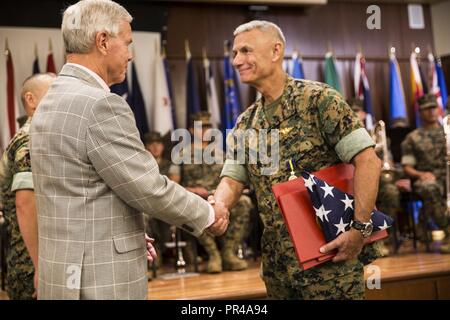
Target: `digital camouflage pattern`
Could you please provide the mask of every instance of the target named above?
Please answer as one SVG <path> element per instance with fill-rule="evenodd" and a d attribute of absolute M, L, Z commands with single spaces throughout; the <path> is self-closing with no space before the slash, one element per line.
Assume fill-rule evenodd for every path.
<path fill-rule="evenodd" d="M 401 145 L 402 151 L 402 164 L 408 164 L 413 166 L 416 170 L 433 173 L 436 178 L 436 183 L 425 182 L 418 180 L 414 181 L 413 186 L 414 190 L 424 201 L 423 211 L 424 209 L 429 217 L 433 217 L 438 226 L 447 231 L 448 225 L 448 221 L 445 214 L 446 210 L 445 191 L 446 165 L 445 161 L 446 157 L 446 143 L 443 127 L 429 129 L 419 128 L 409 133 Z"/>
<path fill-rule="evenodd" d="M 205 232 L 198 240 L 208 254 L 209 259 L 207 271 L 211 273 L 219 272 L 223 270 L 241 270 L 247 268 L 247 263 L 237 258 L 236 254 L 238 246 L 243 240 L 247 233 L 250 215 L 250 211 L 253 206 L 249 196 L 242 195 L 236 205 L 230 212 L 230 221 L 226 232 L 221 236 L 216 239 L 211 235 Z M 201 164 L 194 164 L 194 152 L 191 152 L 191 164 L 182 164 L 182 178 L 183 186 L 188 187 L 205 187 L 212 195 L 212 191 L 216 189 L 223 166 L 223 163 L 210 164 L 206 164 L 203 160 Z M 217 149 L 216 159 L 223 159 L 223 155 L 221 151 Z M 219 243 L 221 248 L 219 250 Z"/>
<path fill-rule="evenodd" d="M 364 295 L 363 266 L 381 255 L 374 245 L 366 246 L 358 259 L 338 263 L 328 262 L 305 271 L 300 268 L 288 231 L 271 189 L 274 184 L 287 181 L 290 176 L 290 170 L 286 169 L 287 160 L 294 160 L 296 175 L 300 176 L 301 170 L 316 171 L 342 162 L 335 150 L 336 144 L 344 137 L 353 131 L 363 127 L 354 113 L 339 94 L 326 84 L 305 80 L 299 80 L 288 77 L 285 88 L 277 108 L 273 110 L 269 121 L 265 115 L 263 98 L 258 100 L 243 113 L 239 117 L 233 132 L 238 134 L 236 129 L 272 130 L 279 129 L 279 170 L 271 175 L 262 175 L 260 170 L 262 166 L 259 162 L 255 164 L 249 163 L 249 139 L 245 139 L 246 169 L 250 182 L 255 190 L 260 213 L 264 226 L 262 241 L 262 274 L 270 297 L 280 299 L 362 299 Z M 228 135 L 228 145 L 232 144 L 232 136 Z M 269 135 L 268 144 L 272 143 Z"/>
<path fill-rule="evenodd" d="M 34 267 L 23 239 L 21 235 L 17 219 L 15 203 L 15 192 L 11 191 L 14 174 L 21 172 L 31 172 L 31 164 L 29 150 L 29 137 L 30 117 L 25 124 L 16 134 L 13 138 L 3 154 L 0 165 L 0 201 L 5 205 L 3 209 L 9 242 L 9 248 L 6 259 L 7 263 L 7 287 L 6 291 L 10 299 L 16 300 L 21 299 L 31 299 L 34 292 L 33 275 L 34 277 Z"/>

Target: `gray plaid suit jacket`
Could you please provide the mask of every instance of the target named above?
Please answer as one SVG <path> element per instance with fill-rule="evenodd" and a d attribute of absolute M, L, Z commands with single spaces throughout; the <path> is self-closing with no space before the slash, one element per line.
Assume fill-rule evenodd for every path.
<path fill-rule="evenodd" d="M 132 111 L 125 101 L 119 96 L 105 91 L 99 83 L 85 70 L 71 65 L 65 65 L 39 106 L 33 118 L 30 130 L 30 149 L 38 215 L 39 249 L 39 278 L 38 299 L 143 299 L 147 298 L 146 247 L 144 236 L 143 212 L 172 224 L 177 225 L 198 237 L 208 224 L 210 206 L 205 201 L 159 174 L 157 162 L 145 149 L 140 139 Z"/>

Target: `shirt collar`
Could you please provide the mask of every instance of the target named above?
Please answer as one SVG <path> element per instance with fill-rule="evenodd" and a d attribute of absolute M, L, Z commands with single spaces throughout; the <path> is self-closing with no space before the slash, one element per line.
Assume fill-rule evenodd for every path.
<path fill-rule="evenodd" d="M 77 67 L 89 73 L 102 87 L 106 92 L 110 92 L 110 88 L 109 87 L 103 79 L 96 73 L 90 69 L 82 65 L 74 63 L 66 63 L 66 65 L 69 65 Z"/>

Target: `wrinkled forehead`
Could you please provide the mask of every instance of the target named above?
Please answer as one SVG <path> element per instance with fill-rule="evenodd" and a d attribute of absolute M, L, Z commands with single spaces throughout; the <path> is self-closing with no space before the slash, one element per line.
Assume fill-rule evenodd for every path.
<path fill-rule="evenodd" d="M 254 46 L 258 43 L 270 43 L 283 42 L 279 38 L 277 33 L 275 29 L 271 28 L 255 28 L 250 30 L 242 32 L 235 36 L 233 45 L 233 49 L 238 49 L 243 46 Z"/>
<path fill-rule="evenodd" d="M 130 23 L 124 20 L 120 22 L 119 29 L 119 36 L 127 40 L 132 40 L 132 31 Z"/>
<path fill-rule="evenodd" d="M 238 50 L 243 47 L 245 46 L 250 47 L 254 47 L 260 40 L 266 36 L 259 30 L 257 29 L 251 29 L 253 30 L 246 31 L 239 34 L 235 36 L 233 44 L 233 50 Z"/>

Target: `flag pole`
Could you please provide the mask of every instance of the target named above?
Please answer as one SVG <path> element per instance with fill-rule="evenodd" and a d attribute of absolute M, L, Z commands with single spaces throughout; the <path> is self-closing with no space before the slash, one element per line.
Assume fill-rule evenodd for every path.
<path fill-rule="evenodd" d="M 167 41 L 165 40 L 162 41 L 161 56 L 162 58 L 166 58 L 166 47 Z"/>

